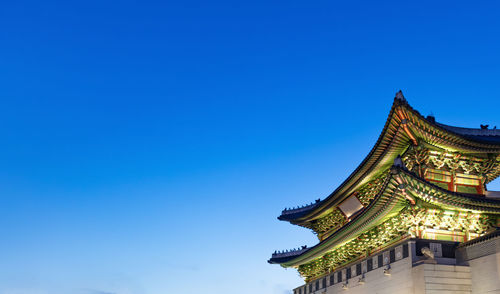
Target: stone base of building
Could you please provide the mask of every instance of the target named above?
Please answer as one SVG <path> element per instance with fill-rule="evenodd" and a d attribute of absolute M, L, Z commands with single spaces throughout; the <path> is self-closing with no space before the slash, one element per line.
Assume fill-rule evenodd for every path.
<path fill-rule="evenodd" d="M 294 294 L 319 294 L 348 293 L 357 294 L 388 293 L 410 293 L 414 294 L 445 293 L 500 293 L 500 232 L 498 231 L 465 243 L 418 239 L 406 240 L 374 255 L 355 262 L 311 282 L 294 289 Z"/>

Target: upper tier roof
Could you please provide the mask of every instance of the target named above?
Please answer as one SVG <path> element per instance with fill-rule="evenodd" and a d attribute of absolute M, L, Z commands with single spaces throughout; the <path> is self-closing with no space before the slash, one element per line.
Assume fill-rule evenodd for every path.
<path fill-rule="evenodd" d="M 352 193 L 390 167 L 396 157 L 404 152 L 411 144 L 415 144 L 420 140 L 436 147 L 468 154 L 496 154 L 500 154 L 500 130 L 483 128 L 477 129 L 450 126 L 435 122 L 433 117 L 426 118 L 410 106 L 400 90 L 396 95 L 386 123 L 375 145 L 367 156 L 348 178 L 333 192 L 322 201 L 318 201 L 307 206 L 294 209 L 284 209 L 278 219 L 290 222 L 294 224 L 303 225 L 328 213 Z M 497 177 L 498 172 L 488 178 L 488 182 Z"/>

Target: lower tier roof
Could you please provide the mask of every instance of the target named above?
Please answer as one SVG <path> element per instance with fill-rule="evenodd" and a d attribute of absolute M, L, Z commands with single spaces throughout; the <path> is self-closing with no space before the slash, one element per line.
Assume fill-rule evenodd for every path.
<path fill-rule="evenodd" d="M 405 207 L 416 205 L 434 206 L 449 210 L 479 213 L 500 214 L 500 200 L 487 198 L 482 195 L 473 195 L 454 192 L 443 189 L 421 178 L 404 167 L 393 165 L 390 172 L 385 179 L 384 186 L 368 207 L 362 209 L 355 217 L 324 240 L 312 247 L 284 253 L 274 253 L 268 263 L 279 264 L 285 267 L 293 267 L 307 263 L 344 244 L 355 238 L 362 233 L 378 225 L 389 218 L 395 215 Z"/>

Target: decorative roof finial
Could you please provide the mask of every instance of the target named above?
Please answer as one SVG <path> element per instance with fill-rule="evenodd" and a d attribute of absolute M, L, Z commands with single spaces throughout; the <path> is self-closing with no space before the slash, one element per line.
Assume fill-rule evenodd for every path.
<path fill-rule="evenodd" d="M 407 102 L 401 90 L 399 90 L 396 94 L 395 99 L 397 99 L 403 102 Z"/>
<path fill-rule="evenodd" d="M 433 123 L 435 123 L 435 117 L 432 111 L 431 112 L 426 118 L 427 120 Z"/>

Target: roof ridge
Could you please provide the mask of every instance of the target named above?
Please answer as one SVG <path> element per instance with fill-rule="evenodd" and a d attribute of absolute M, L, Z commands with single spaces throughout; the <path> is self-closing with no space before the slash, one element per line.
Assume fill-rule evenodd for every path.
<path fill-rule="evenodd" d="M 453 126 L 448 125 L 441 123 L 436 122 L 435 124 L 449 131 L 460 134 L 461 135 L 467 135 L 494 136 L 500 136 L 500 129 L 493 128 L 495 129 L 472 128 Z"/>

